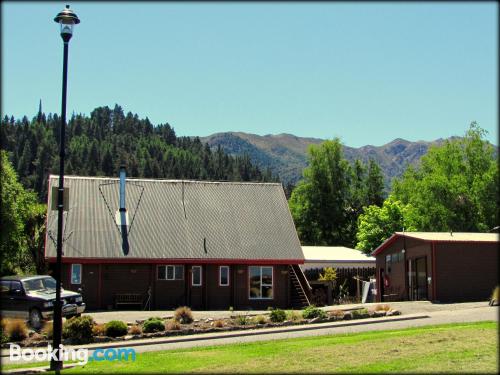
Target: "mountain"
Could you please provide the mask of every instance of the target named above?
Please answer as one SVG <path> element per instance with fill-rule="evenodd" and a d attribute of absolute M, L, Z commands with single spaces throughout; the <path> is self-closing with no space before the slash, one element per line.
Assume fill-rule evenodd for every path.
<path fill-rule="evenodd" d="M 290 183 L 295 184 L 302 176 L 302 171 L 307 165 L 307 149 L 310 144 L 321 144 L 324 139 L 298 137 L 290 134 L 266 135 L 262 136 L 240 132 L 225 132 L 202 137 L 200 141 L 208 143 L 213 148 L 220 146 L 228 153 L 234 155 L 248 154 L 251 160 L 261 167 L 269 166 L 274 174 L 278 174 L 284 184 Z M 388 189 L 393 178 L 401 176 L 404 171 L 409 164 L 415 165 L 427 151 L 430 145 L 440 144 L 445 140 L 439 139 L 431 142 L 423 141 L 413 142 L 398 138 L 382 146 L 375 146 L 369 145 L 358 148 L 344 146 L 344 156 L 352 163 L 356 158 L 366 162 L 371 158 L 375 159 L 379 164 L 384 174 L 386 188 Z"/>

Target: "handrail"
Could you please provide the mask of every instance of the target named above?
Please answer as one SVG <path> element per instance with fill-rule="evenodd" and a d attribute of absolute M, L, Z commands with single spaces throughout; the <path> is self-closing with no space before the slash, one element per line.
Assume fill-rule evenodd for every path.
<path fill-rule="evenodd" d="M 309 305 L 311 305 L 310 301 L 307 294 L 302 285 L 302 283 L 294 269 L 293 265 L 288 266 L 290 267 L 292 271 L 299 283 L 299 285 L 305 297 L 308 304 Z M 307 281 L 306 279 L 307 286 L 310 288 L 308 289 L 312 289 Z"/>

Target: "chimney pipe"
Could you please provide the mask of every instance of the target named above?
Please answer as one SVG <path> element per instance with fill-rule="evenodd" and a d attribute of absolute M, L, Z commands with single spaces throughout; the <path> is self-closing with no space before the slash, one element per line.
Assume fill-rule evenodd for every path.
<path fill-rule="evenodd" d="M 119 207 L 120 212 L 125 212 L 126 210 L 126 204 L 125 206 L 126 200 L 126 173 L 125 166 L 121 165 L 120 168 L 120 209 Z"/>

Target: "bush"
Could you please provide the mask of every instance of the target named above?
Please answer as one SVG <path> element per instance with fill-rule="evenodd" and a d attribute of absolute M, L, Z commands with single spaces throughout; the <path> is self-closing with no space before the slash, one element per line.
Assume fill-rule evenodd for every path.
<path fill-rule="evenodd" d="M 345 314 L 343 310 L 333 310 L 328 313 L 332 318 L 333 316 L 336 320 L 340 320 L 343 319 Z"/>
<path fill-rule="evenodd" d="M 307 307 L 302 311 L 302 315 L 304 319 L 311 319 L 319 317 L 322 318 L 326 318 L 326 313 L 322 310 L 318 308 L 313 305 L 311 305 Z"/>
<path fill-rule="evenodd" d="M 142 330 L 140 326 L 136 324 L 133 324 L 129 329 L 129 334 L 134 335 L 138 335 L 142 333 Z"/>
<path fill-rule="evenodd" d="M 258 315 L 254 317 L 253 320 L 255 323 L 261 325 L 266 323 L 267 321 L 266 317 L 262 315 Z"/>
<path fill-rule="evenodd" d="M 105 336 L 106 334 L 106 328 L 105 324 L 94 324 L 92 331 L 93 336 Z"/>
<path fill-rule="evenodd" d="M 290 310 L 291 311 L 287 311 L 287 320 L 295 321 L 299 321 L 302 320 L 302 314 L 300 311 Z"/>
<path fill-rule="evenodd" d="M 188 307 L 184 306 L 176 309 L 174 313 L 174 319 L 178 321 L 182 324 L 189 324 L 193 322 L 193 318 L 191 309 Z"/>
<path fill-rule="evenodd" d="M 105 330 L 106 336 L 113 337 L 118 337 L 123 336 L 127 334 L 127 326 L 124 322 L 116 320 L 114 320 L 105 324 Z"/>
<path fill-rule="evenodd" d="M 283 310 L 279 309 L 275 309 L 270 312 L 270 320 L 273 322 L 282 322 L 286 320 L 286 312 Z"/>
<path fill-rule="evenodd" d="M 368 312 L 366 308 L 361 308 L 363 309 L 360 309 L 352 311 L 352 318 L 355 319 L 363 318 L 368 316 L 369 315 Z"/>
<path fill-rule="evenodd" d="M 165 330 L 165 326 L 162 319 L 157 317 L 151 317 L 146 320 L 143 324 L 143 332 L 148 333 L 156 332 Z"/>
<path fill-rule="evenodd" d="M 43 335 L 48 339 L 52 339 L 53 337 L 53 321 L 45 321 L 43 325 L 41 331 L 40 331 L 42 335 Z"/>
<path fill-rule="evenodd" d="M 222 328 L 225 324 L 223 320 L 219 319 L 214 321 L 213 321 L 212 325 L 217 328 Z"/>
<path fill-rule="evenodd" d="M 235 319 L 235 323 L 238 325 L 246 325 L 248 322 L 247 316 L 245 315 L 237 315 Z"/>
<path fill-rule="evenodd" d="M 167 330 L 171 331 L 174 330 L 179 330 L 181 329 L 181 325 L 180 322 L 175 319 L 171 319 L 167 322 L 166 329 Z"/>
<path fill-rule="evenodd" d="M 492 293 L 492 295 L 490 299 L 490 304 L 492 305 L 494 304 L 498 304 L 500 300 L 500 286 L 496 286 Z"/>
<path fill-rule="evenodd" d="M 79 317 L 74 317 L 69 319 L 64 322 L 63 327 L 62 334 L 64 338 L 69 339 L 74 343 L 87 343 L 91 341 L 93 332 L 94 322 L 91 316 L 86 315 Z"/>
<path fill-rule="evenodd" d="M 21 341 L 28 337 L 28 329 L 27 325 L 25 321 L 21 319 L 7 319 L 5 322 L 5 335 L 9 341 Z"/>

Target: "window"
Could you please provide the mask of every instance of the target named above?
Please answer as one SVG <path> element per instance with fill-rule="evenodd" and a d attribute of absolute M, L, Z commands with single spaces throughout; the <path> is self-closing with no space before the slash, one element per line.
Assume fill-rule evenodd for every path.
<path fill-rule="evenodd" d="M 161 265 L 159 266 L 158 267 L 158 280 L 183 280 L 184 277 L 183 272 L 184 274 L 184 266 L 180 265 Z"/>
<path fill-rule="evenodd" d="M 228 286 L 229 284 L 229 266 L 220 266 L 219 269 L 219 286 Z"/>
<path fill-rule="evenodd" d="M 192 286 L 201 286 L 202 284 L 202 270 L 201 266 L 193 266 L 192 269 Z"/>
<path fill-rule="evenodd" d="M 81 279 L 82 265 L 80 264 L 72 264 L 71 269 L 71 284 L 81 284 Z"/>
<path fill-rule="evenodd" d="M 386 272 L 389 273 L 391 272 L 391 265 L 392 263 L 391 258 L 391 254 L 387 255 L 386 256 Z"/>
<path fill-rule="evenodd" d="M 273 299 L 273 267 L 269 266 L 249 266 L 249 299 Z"/>
<path fill-rule="evenodd" d="M 10 281 L 3 280 L 1 281 L 0 282 L 0 292 L 3 293 L 9 293 L 10 289 Z"/>

